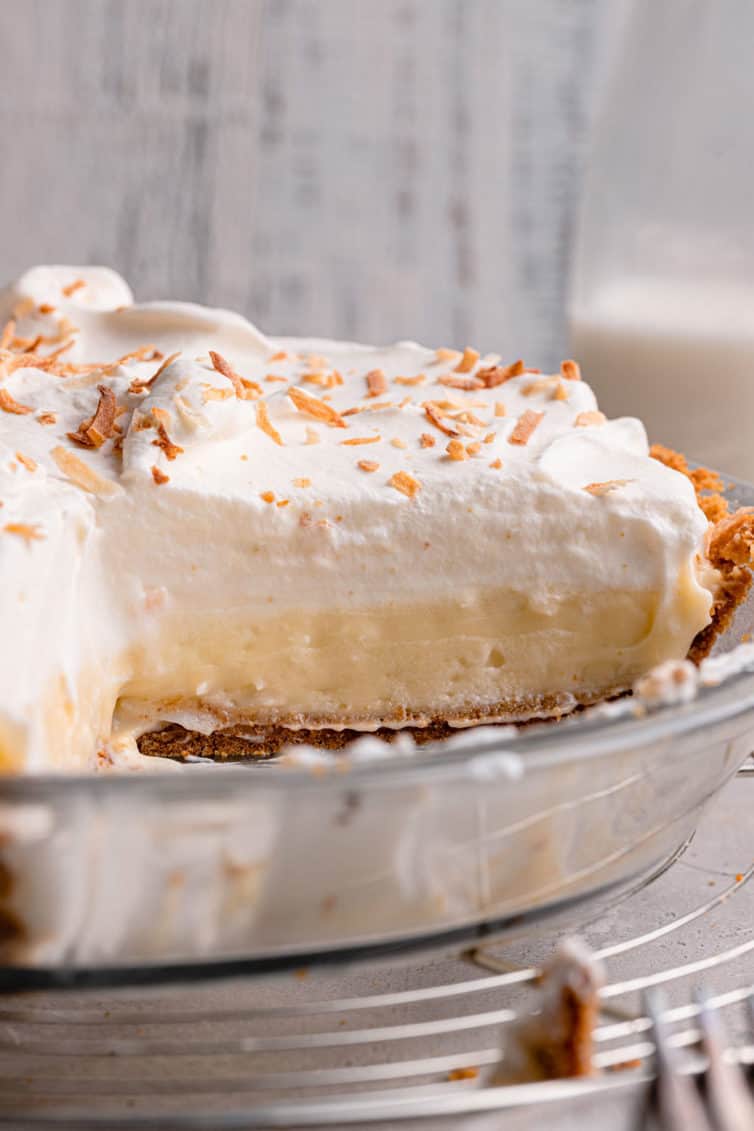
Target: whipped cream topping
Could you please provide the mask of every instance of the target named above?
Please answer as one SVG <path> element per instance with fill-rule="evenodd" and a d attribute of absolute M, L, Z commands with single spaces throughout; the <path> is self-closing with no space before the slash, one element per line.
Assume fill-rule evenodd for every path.
<path fill-rule="evenodd" d="M 344 609 L 445 599 L 500 585 L 523 592 L 544 613 L 560 594 L 617 589 L 655 593 L 655 619 L 676 600 L 681 579 L 688 587 L 686 642 L 707 622 L 712 597 L 696 575 L 707 525 L 688 479 L 650 458 L 643 426 L 635 419 L 604 420 L 592 391 L 570 362 L 555 376 L 524 369 L 520 362 L 402 342 L 383 348 L 320 340 L 268 338 L 238 314 L 182 303 L 134 304 L 126 282 L 105 268 L 37 267 L 0 295 L 0 325 L 6 324 L 0 356 L 0 612 L 5 631 L 0 657 L 0 752 L 8 763 L 39 767 L 54 763 L 48 709 L 83 718 L 88 680 L 131 650 L 147 647 L 163 614 L 189 617 L 252 608 L 259 620 L 292 609 Z M 90 731 L 71 739 L 80 759 L 106 735 L 110 720 L 99 716 L 92 708 Z"/>

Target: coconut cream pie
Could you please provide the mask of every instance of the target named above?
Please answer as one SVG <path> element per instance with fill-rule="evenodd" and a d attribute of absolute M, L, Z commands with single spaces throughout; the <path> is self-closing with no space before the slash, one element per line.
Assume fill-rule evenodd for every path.
<path fill-rule="evenodd" d="M 142 736 L 176 723 L 205 738 L 209 752 L 227 753 L 217 734 L 239 739 L 232 752 L 265 752 L 291 731 L 337 744 L 344 732 L 406 727 L 424 728 L 554 715 L 627 689 L 638 676 L 665 659 L 702 655 L 747 584 L 753 515 L 725 516 L 717 494 L 701 509 L 694 488 L 717 486 L 669 452 L 652 459 L 643 427 L 636 419 L 606 420 L 574 361 L 545 376 L 518 360 L 403 342 L 383 349 L 332 341 L 267 338 L 239 315 L 182 303 L 135 304 L 123 279 L 103 268 L 38 267 L 0 295 L 0 763 L 5 770 L 82 769 Z"/>

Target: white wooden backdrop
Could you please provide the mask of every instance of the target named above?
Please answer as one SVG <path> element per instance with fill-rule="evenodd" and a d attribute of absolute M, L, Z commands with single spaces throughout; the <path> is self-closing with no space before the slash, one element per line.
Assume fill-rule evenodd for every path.
<path fill-rule="evenodd" d="M 531 363 L 557 361 L 563 347 L 562 305 L 572 216 L 606 0 L 0 0 L 0 124 L 3 153 L 0 175 L 0 272 L 6 279 L 34 262 L 104 262 L 126 274 L 139 297 L 182 297 L 238 308 L 270 332 L 314 333 L 380 341 L 402 337 L 526 353 Z"/>

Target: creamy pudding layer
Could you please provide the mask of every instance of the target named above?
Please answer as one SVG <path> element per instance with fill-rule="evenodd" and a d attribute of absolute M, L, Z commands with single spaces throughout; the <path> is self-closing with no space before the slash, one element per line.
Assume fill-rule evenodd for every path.
<path fill-rule="evenodd" d="M 258 621 L 176 622 L 167 626 L 163 645 L 134 649 L 131 677 L 120 690 L 120 721 L 185 721 L 188 714 L 205 712 L 223 724 L 244 721 L 315 727 L 345 726 L 368 730 L 381 725 L 422 725 L 434 720 L 510 719 L 557 712 L 573 705 L 569 700 L 592 701 L 609 690 L 623 690 L 655 662 L 685 652 L 688 615 L 705 616 L 695 591 L 686 585 L 675 608 L 658 621 L 655 593 L 630 591 L 559 597 L 548 612 L 532 609 L 525 595 L 502 590 L 459 601 L 364 611 L 299 612 Z"/>
<path fill-rule="evenodd" d="M 133 305 L 124 281 L 102 269 L 36 268 L 0 297 L 0 318 L 7 321 L 0 348 L 0 508 L 0 764 L 7 768 L 88 767 L 111 740 L 114 714 L 117 740 L 163 721 L 188 718 L 204 729 L 241 721 L 359 728 L 548 714 L 623 688 L 656 662 L 683 655 L 708 622 L 717 578 L 705 558 L 706 523 L 688 479 L 649 457 L 644 429 L 636 419 L 606 421 L 573 362 L 552 376 L 528 370 L 519 361 L 402 343 L 382 350 L 336 342 L 267 339 L 238 315 L 182 304 Z"/>

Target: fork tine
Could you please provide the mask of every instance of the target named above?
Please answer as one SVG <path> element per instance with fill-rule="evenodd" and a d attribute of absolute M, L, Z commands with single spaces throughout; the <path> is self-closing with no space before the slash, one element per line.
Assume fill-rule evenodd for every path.
<path fill-rule="evenodd" d="M 704 995 L 698 992 L 697 999 L 700 1009 L 699 1019 L 702 1036 L 702 1046 L 708 1060 L 708 1067 L 705 1075 L 706 1097 L 717 1131 L 752 1131 L 754 1127 L 754 1105 L 740 1067 L 726 1057 L 727 1040 L 723 1024 L 718 1013 L 710 1008 Z"/>
<path fill-rule="evenodd" d="M 679 1073 L 677 1050 L 672 1046 L 664 1019 L 665 999 L 658 991 L 649 991 L 645 996 L 645 1008 L 651 1022 L 655 1053 L 656 1082 L 655 1087 L 655 1109 L 662 1131 L 711 1131 L 706 1115 L 692 1077 Z"/>

